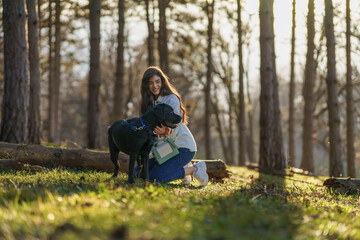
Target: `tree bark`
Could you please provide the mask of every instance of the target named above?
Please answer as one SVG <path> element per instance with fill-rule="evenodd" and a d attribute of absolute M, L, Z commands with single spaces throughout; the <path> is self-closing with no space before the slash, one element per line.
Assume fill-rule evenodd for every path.
<path fill-rule="evenodd" d="M 289 134 L 288 138 L 289 164 L 291 167 L 295 167 L 296 156 L 295 133 L 295 108 L 294 104 L 295 94 L 295 77 L 294 70 L 295 60 L 294 62 L 295 56 L 295 40 L 296 18 L 295 20 L 296 14 L 296 0 L 293 0 L 292 5 L 292 26 L 291 49 L 290 72 L 289 96 L 289 113 L 288 134 Z"/>
<path fill-rule="evenodd" d="M 341 147 L 340 128 L 340 124 L 339 109 L 337 95 L 337 82 L 336 69 L 335 46 L 335 41 L 333 19 L 333 7 L 332 0 L 325 0 L 325 33 L 327 41 L 327 68 L 328 70 L 326 79 L 327 87 L 327 92 L 328 96 L 327 98 L 328 114 L 329 128 L 330 156 L 330 162 L 329 175 L 337 177 L 339 176 L 343 176 L 343 165 L 341 157 Z"/>
<path fill-rule="evenodd" d="M 124 70 L 124 42 L 125 44 L 124 36 L 124 32 L 125 20 L 124 16 L 125 8 L 125 0 L 119 0 L 118 7 L 119 14 L 118 29 L 118 37 L 117 42 L 118 40 L 117 54 L 116 77 L 114 90 L 113 94 L 114 98 L 113 105 L 113 112 L 112 123 L 118 120 L 123 119 L 124 115 L 125 103 L 125 88 L 124 75 L 125 77 Z"/>
<path fill-rule="evenodd" d="M 50 93 L 49 91 L 50 96 L 49 97 L 50 101 L 49 105 L 50 109 L 49 130 L 50 128 L 49 135 L 49 142 L 59 143 L 60 139 L 61 118 L 60 107 L 60 79 L 61 73 L 60 69 L 61 65 L 61 55 L 60 51 L 61 47 L 61 24 L 60 19 L 61 11 L 60 0 L 55 0 L 55 35 L 54 52 L 53 61 L 54 59 L 53 65 L 49 62 L 51 69 L 50 73 L 51 75 L 49 85 Z M 51 20 L 49 20 L 50 25 Z M 50 49 L 51 52 L 51 46 Z"/>
<path fill-rule="evenodd" d="M 214 6 L 215 0 L 210 3 L 206 0 L 206 11 L 208 19 L 208 26 L 207 35 L 208 39 L 207 58 L 207 67 L 206 82 L 204 91 L 205 95 L 205 122 L 204 126 L 205 136 L 205 153 L 206 158 L 211 159 L 212 157 L 211 134 L 211 101 L 210 97 L 212 77 L 212 40 L 213 26 Z"/>
<path fill-rule="evenodd" d="M 54 82 L 54 70 L 53 65 L 54 67 L 53 58 L 53 19 L 52 21 L 53 15 L 53 8 L 52 4 L 54 0 L 48 0 L 48 9 L 49 13 L 48 20 L 48 71 L 48 114 L 47 118 L 48 124 L 47 122 L 48 128 L 48 142 L 54 142 L 55 136 L 55 131 L 56 133 L 55 126 L 56 126 L 54 113 L 55 109 L 54 102 L 54 96 L 53 92 L 54 92 L 53 88 Z"/>
<path fill-rule="evenodd" d="M 26 2 L 28 14 L 28 34 L 29 56 L 30 90 L 29 108 L 28 115 L 29 113 L 28 130 L 29 130 L 28 143 L 40 144 L 41 128 L 40 105 L 40 77 L 39 54 L 39 42 L 38 27 L 39 23 L 38 18 L 36 12 L 36 0 L 27 0 Z"/>
<path fill-rule="evenodd" d="M 272 52 L 273 74 L 273 80 L 272 78 L 273 86 L 273 96 L 274 110 L 273 117 L 274 115 L 273 125 L 274 137 L 272 150 L 273 152 L 273 158 L 274 164 L 273 168 L 277 170 L 282 171 L 287 167 L 285 155 L 284 151 L 282 131 L 281 122 L 281 115 L 279 97 L 278 82 L 276 70 L 275 51 L 275 42 L 273 37 L 272 44 L 273 42 Z M 272 15 L 272 34 L 274 38 L 274 28 L 273 24 L 274 20 L 273 14 L 273 10 L 271 11 Z"/>
<path fill-rule="evenodd" d="M 315 64 L 314 53 L 315 48 L 314 41 L 315 32 L 314 25 L 314 0 L 309 0 L 308 5 L 307 28 L 308 33 L 307 44 L 307 52 L 305 70 L 305 76 L 303 90 L 304 103 L 303 122 L 302 149 L 302 155 L 301 168 L 314 173 L 313 148 L 314 143 L 313 138 L 313 124 L 314 102 L 314 89 L 316 68 Z"/>
<path fill-rule="evenodd" d="M 88 88 L 87 116 L 87 147 L 93 149 L 99 147 L 99 117 L 100 113 L 99 100 L 99 92 L 101 79 L 100 70 L 100 22 L 101 0 L 90 0 L 90 68 Z"/>
<path fill-rule="evenodd" d="M 247 69 L 246 74 L 247 82 L 246 80 L 247 93 L 248 105 L 250 106 L 247 111 L 248 121 L 248 127 L 246 144 L 249 162 L 251 163 L 255 163 L 256 162 L 255 157 L 254 147 L 254 143 L 253 122 L 253 118 L 254 112 L 251 97 L 250 93 L 249 78 L 249 74 L 248 76 L 249 71 Z M 247 67 L 249 70 L 249 63 L 250 59 L 249 56 L 247 61 L 248 61 Z M 250 56 L 250 51 L 249 54 Z"/>
<path fill-rule="evenodd" d="M 272 79 L 274 75 L 273 73 L 274 69 L 272 57 L 273 57 L 272 52 L 274 37 L 272 30 L 272 24 L 273 16 L 272 14 L 273 0 L 260 0 L 260 42 L 261 60 L 260 73 L 261 81 L 260 104 L 260 137 L 259 160 L 259 169 L 263 171 L 270 170 L 273 166 L 273 153 L 272 149 L 273 145 L 273 126 L 274 116 L 273 83 Z"/>
<path fill-rule="evenodd" d="M 167 44 L 168 36 L 167 31 L 166 10 L 169 3 L 169 0 L 160 0 L 158 1 L 159 9 L 159 27 L 158 44 L 160 60 L 160 67 L 163 71 L 165 74 L 169 75 L 169 71 L 168 48 Z"/>
<path fill-rule="evenodd" d="M 211 101 L 212 107 L 213 110 L 215 115 L 217 126 L 217 130 L 219 134 L 220 138 L 220 142 L 225 160 L 226 163 L 229 164 L 233 164 L 230 157 L 229 156 L 229 152 L 225 141 L 224 132 L 223 127 L 222 129 L 223 124 L 221 123 L 220 116 L 221 115 L 220 112 L 218 105 L 218 100 L 216 92 L 214 98 L 214 101 Z"/>
<path fill-rule="evenodd" d="M 353 94 L 352 90 L 353 88 L 352 77 L 351 54 L 351 39 L 350 41 L 351 33 L 351 29 L 350 4 L 350 0 L 346 0 L 346 63 L 347 67 L 346 80 L 346 105 L 347 121 L 346 125 L 347 133 L 347 172 L 349 177 L 356 178 L 355 158 L 355 154 L 354 141 L 355 136 L 354 113 Z"/>
<path fill-rule="evenodd" d="M 28 77 L 27 54 L 27 49 L 25 27 L 26 16 L 24 6 L 24 0 L 3 0 L 3 16 L 4 38 L 4 92 L 2 105 L 1 124 L 1 132 L 0 137 L 1 141 L 16 143 L 23 143 L 27 141 L 28 119 Z"/>
<path fill-rule="evenodd" d="M 149 4 L 149 0 L 145 0 L 146 8 L 146 18 L 148 30 L 148 40 L 147 38 L 148 44 L 148 64 L 149 66 L 153 66 L 155 65 L 154 48 L 154 41 L 155 37 L 154 22 L 150 20 Z M 152 3 L 152 0 L 151 1 Z"/>
<path fill-rule="evenodd" d="M 240 166 L 245 166 L 246 162 L 246 139 L 247 133 L 246 135 L 245 116 L 245 108 L 244 87 L 244 83 L 243 78 L 244 72 L 243 65 L 242 42 L 242 30 L 241 7 L 240 0 L 237 0 L 237 14 L 238 46 L 239 68 L 239 99 L 238 122 L 238 137 L 239 139 L 238 144 L 239 152 L 238 161 Z"/>
<path fill-rule="evenodd" d="M 261 61 L 260 71 L 261 77 L 260 110 L 260 152 L 259 167 L 261 172 L 283 171 L 286 165 L 282 140 L 281 119 L 281 114 L 279 105 L 278 84 L 276 73 L 275 55 L 274 34 L 273 21 L 274 23 L 273 10 L 273 0 L 260 0 L 260 39 Z"/>
<path fill-rule="evenodd" d="M 17 170 L 28 169 L 27 165 L 34 166 L 60 166 L 83 169 L 84 170 L 99 170 L 113 173 L 114 169 L 114 165 L 110 159 L 109 153 L 92 151 L 84 149 L 67 149 L 46 147 L 41 145 L 28 145 L 20 144 L 0 143 L 0 169 L 15 169 Z M 207 167 L 207 172 L 210 178 L 216 181 L 220 181 L 230 176 L 230 172 L 227 170 L 226 165 L 222 160 L 204 160 Z M 120 164 L 120 172 L 127 173 L 128 171 L 129 156 L 120 152 L 118 160 Z M 193 164 L 200 160 L 194 159 Z"/>

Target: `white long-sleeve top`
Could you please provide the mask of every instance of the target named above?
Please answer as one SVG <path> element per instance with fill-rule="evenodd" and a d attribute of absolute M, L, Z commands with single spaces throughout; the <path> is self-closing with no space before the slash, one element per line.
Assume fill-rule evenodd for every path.
<path fill-rule="evenodd" d="M 173 139 L 178 147 L 179 148 L 186 148 L 193 152 L 197 152 L 197 146 L 194 138 L 187 126 L 182 121 L 176 128 L 172 129 L 171 129 L 169 137 Z M 160 104 L 161 103 L 170 105 L 173 109 L 175 114 L 182 116 L 180 106 L 180 102 L 177 96 L 173 94 L 169 94 L 171 95 L 163 96 L 159 96 L 157 100 L 155 100 L 154 105 Z"/>

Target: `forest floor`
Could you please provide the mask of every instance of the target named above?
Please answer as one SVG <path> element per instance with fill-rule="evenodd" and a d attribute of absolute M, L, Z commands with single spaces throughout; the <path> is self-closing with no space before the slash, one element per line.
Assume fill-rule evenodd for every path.
<path fill-rule="evenodd" d="M 118 180 L 107 182 L 111 175 L 103 172 L 81 171 L 64 168 L 55 168 L 35 173 L 23 171 L 4 171 L 0 173 L 0 239 L 253 239 L 360 239 L 359 194 L 347 195 L 335 194 L 322 186 L 325 177 L 313 177 L 298 175 L 283 177 L 259 174 L 255 171 L 239 167 L 230 167 L 233 176 L 222 183 L 212 183 L 201 189 L 194 180 L 189 187 L 183 187 L 180 180 L 167 184 L 146 184 L 139 178 L 132 186 L 126 183 L 127 175 L 123 173 Z"/>

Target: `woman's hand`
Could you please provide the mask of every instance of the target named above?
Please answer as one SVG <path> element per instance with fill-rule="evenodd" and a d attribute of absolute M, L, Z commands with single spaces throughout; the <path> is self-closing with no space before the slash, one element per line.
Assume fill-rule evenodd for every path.
<path fill-rule="evenodd" d="M 162 138 L 168 137 L 170 133 L 170 128 L 167 127 L 162 124 L 161 123 L 161 127 L 157 126 L 156 127 L 153 132 L 154 134 L 158 135 Z"/>

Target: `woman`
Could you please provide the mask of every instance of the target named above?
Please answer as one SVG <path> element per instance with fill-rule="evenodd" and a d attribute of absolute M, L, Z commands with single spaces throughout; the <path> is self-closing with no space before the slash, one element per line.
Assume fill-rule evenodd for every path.
<path fill-rule="evenodd" d="M 157 126 L 153 133 L 161 137 L 166 137 L 168 136 L 174 140 L 180 153 L 171 158 L 164 163 L 159 165 L 154 158 L 149 159 L 149 168 L 150 180 L 152 181 L 163 182 L 170 182 L 179 179 L 184 179 L 183 184 L 189 184 L 191 179 L 191 176 L 198 180 L 201 186 L 207 185 L 208 181 L 208 176 L 206 172 L 206 164 L 202 161 L 197 163 L 193 166 L 190 162 L 195 155 L 197 149 L 195 141 L 190 131 L 187 127 L 187 119 L 185 107 L 184 107 L 179 94 L 169 81 L 167 77 L 159 67 L 151 67 L 147 68 L 143 75 L 141 86 L 141 115 L 150 108 L 157 104 L 163 103 L 169 105 L 173 108 L 175 113 L 183 117 L 183 121 L 174 129 L 171 129 L 165 126 Z"/>

